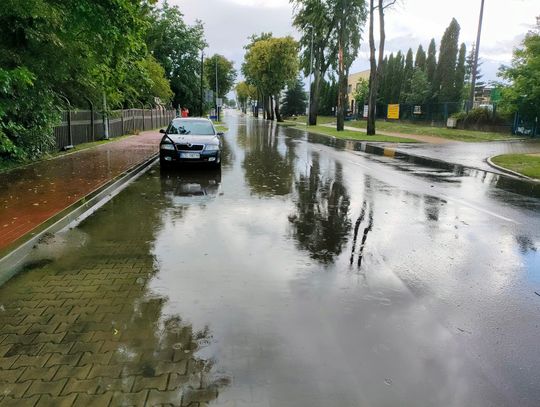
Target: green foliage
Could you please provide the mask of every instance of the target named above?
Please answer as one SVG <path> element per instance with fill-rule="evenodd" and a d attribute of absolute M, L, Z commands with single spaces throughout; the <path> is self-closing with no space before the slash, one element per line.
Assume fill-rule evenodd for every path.
<path fill-rule="evenodd" d="M 328 115 L 335 116 L 335 109 L 337 105 L 338 95 L 338 85 L 333 77 L 330 81 L 323 80 L 321 84 L 320 97 L 319 111 L 321 115 Z"/>
<path fill-rule="evenodd" d="M 433 85 L 434 97 L 440 102 L 450 102 L 455 101 L 454 99 L 456 92 L 455 88 L 456 68 L 460 27 L 456 19 L 452 19 L 451 23 L 445 32 L 441 41 L 439 58 L 433 81 Z"/>
<path fill-rule="evenodd" d="M 289 84 L 288 88 L 282 101 L 282 112 L 284 116 L 295 116 L 305 114 L 307 105 L 307 98 L 306 93 L 304 90 L 304 85 L 301 79 L 297 76 L 296 80 Z"/>
<path fill-rule="evenodd" d="M 30 159 L 35 158 L 51 150 L 54 146 L 54 139 L 52 135 L 52 128 L 59 120 L 59 112 L 54 109 L 55 99 L 48 90 L 35 85 L 36 78 L 27 68 L 16 68 L 12 70 L 7 70 L 0 68 L 0 157 L 12 159 Z"/>
<path fill-rule="evenodd" d="M 0 4 L 0 84 L 0 154 L 6 158 L 35 158 L 54 148 L 53 128 L 60 120 L 60 110 L 67 108 L 65 98 L 69 99 L 71 106 L 87 108 L 89 98 L 98 107 L 105 94 L 109 106 L 133 105 L 137 100 L 153 103 L 155 96 L 167 102 L 171 94 L 164 70 L 149 54 L 146 44 L 146 35 L 152 23 L 154 0 L 117 0 L 110 2 L 87 0 L 3 0 Z"/>
<path fill-rule="evenodd" d="M 299 66 L 298 55 L 298 43 L 291 37 L 284 37 L 282 38 L 272 38 L 256 41 L 248 50 L 245 56 L 245 61 L 243 65 L 242 70 L 248 81 L 256 86 L 263 95 L 275 95 L 282 91 L 288 83 L 294 80 L 298 72 Z"/>
<path fill-rule="evenodd" d="M 403 86 L 401 91 L 400 100 L 404 99 L 404 95 L 411 92 L 411 82 L 413 74 L 413 53 L 410 47 L 406 56 L 402 82 Z"/>
<path fill-rule="evenodd" d="M 421 44 L 419 46 L 416 54 L 414 67 L 423 70 L 427 69 L 426 68 L 426 54 Z"/>
<path fill-rule="evenodd" d="M 502 90 L 502 96 L 501 107 L 510 112 L 514 112 L 518 111 L 526 118 L 530 120 L 540 117 L 540 30 L 528 32 L 522 44 L 522 47 L 515 50 L 511 66 L 503 66 L 500 71 L 500 75 L 511 84 Z"/>
<path fill-rule="evenodd" d="M 151 24 L 147 37 L 148 48 L 157 61 L 162 65 L 173 92 L 173 105 L 185 107 L 192 111 L 197 111 L 200 105 L 200 88 L 201 52 L 207 45 L 204 38 L 204 30 L 202 23 L 198 22 L 192 26 L 187 25 L 179 8 L 175 6 L 170 6 L 166 1 L 161 9 L 153 10 L 150 18 Z"/>
<path fill-rule="evenodd" d="M 343 90 L 346 86 L 346 80 L 345 75 L 358 53 L 362 33 L 361 29 L 367 17 L 365 0 L 345 0 L 341 1 L 325 0 L 290 0 L 294 8 L 294 15 L 293 24 L 302 34 L 300 41 L 301 57 L 301 65 L 306 76 L 313 69 L 314 78 L 311 91 L 312 97 L 310 111 L 312 115 L 310 121 L 316 122 L 317 106 L 322 105 L 320 97 L 322 83 L 330 67 L 339 68 L 338 51 L 342 49 L 343 70 L 341 72 L 341 83 Z"/>
<path fill-rule="evenodd" d="M 204 67 L 205 78 L 210 88 L 215 90 L 216 76 L 216 68 L 217 70 L 217 79 L 219 95 L 216 97 L 227 95 L 233 87 L 237 74 L 232 61 L 230 61 L 221 55 L 217 54 L 205 60 Z"/>
<path fill-rule="evenodd" d="M 356 88 L 354 92 L 354 98 L 357 104 L 361 106 L 365 104 L 367 104 L 369 93 L 369 81 L 362 78 L 360 78 L 357 84 Z"/>
<path fill-rule="evenodd" d="M 247 112 L 247 106 L 250 100 L 255 102 L 257 99 L 257 91 L 255 87 L 251 85 L 244 81 L 237 83 L 235 88 L 237 100 L 243 112 Z"/>
<path fill-rule="evenodd" d="M 466 58 L 466 45 L 462 42 L 459 52 L 457 64 L 455 72 L 454 86 L 454 90 L 452 98 L 452 101 L 461 101 L 463 94 L 465 82 L 465 76 L 466 70 L 465 66 Z"/>
<path fill-rule="evenodd" d="M 426 72 L 429 83 L 433 83 L 434 78 L 437 67 L 436 44 L 433 38 L 430 43 L 428 48 L 428 52 L 426 62 Z"/>
<path fill-rule="evenodd" d="M 421 105 L 425 103 L 428 99 L 431 91 L 431 87 L 426 74 L 423 70 L 418 67 L 414 69 L 411 80 L 410 90 L 404 94 L 404 102 L 408 104 L 417 105 Z"/>

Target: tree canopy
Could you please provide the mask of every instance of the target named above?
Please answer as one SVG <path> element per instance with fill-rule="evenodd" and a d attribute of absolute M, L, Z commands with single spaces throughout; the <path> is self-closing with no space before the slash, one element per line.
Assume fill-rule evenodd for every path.
<path fill-rule="evenodd" d="M 510 82 L 509 86 L 505 87 L 502 92 L 502 107 L 511 112 L 519 111 L 525 118 L 533 121 L 540 116 L 540 25 L 537 30 L 529 32 L 523 41 L 522 46 L 514 51 L 512 62 L 510 66 L 503 66 L 500 71 L 500 76 Z"/>

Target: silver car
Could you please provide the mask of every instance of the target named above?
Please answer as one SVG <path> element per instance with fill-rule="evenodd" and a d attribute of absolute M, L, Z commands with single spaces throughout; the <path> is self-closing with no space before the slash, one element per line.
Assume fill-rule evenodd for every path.
<path fill-rule="evenodd" d="M 222 139 L 223 133 L 217 131 L 210 120 L 203 118 L 177 118 L 172 120 L 167 129 L 160 130 L 164 135 L 160 144 L 160 162 L 162 167 L 167 167 L 176 164 L 206 164 L 218 168 L 221 166 L 221 161 Z"/>

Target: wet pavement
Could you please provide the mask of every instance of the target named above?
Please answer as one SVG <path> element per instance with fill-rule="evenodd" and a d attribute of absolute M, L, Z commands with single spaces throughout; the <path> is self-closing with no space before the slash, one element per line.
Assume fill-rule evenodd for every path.
<path fill-rule="evenodd" d="M 487 163 L 487 159 L 494 156 L 506 154 L 521 154 L 540 153 L 540 139 L 523 141 L 488 142 L 480 143 L 462 143 L 432 144 L 401 144 L 396 146 L 397 150 L 410 154 L 432 158 L 460 165 L 498 173 L 502 173 L 497 169 L 492 167 Z"/>
<path fill-rule="evenodd" d="M 157 153 L 161 136 L 155 131 L 148 131 L 136 136 L 37 163 L 5 173 L 0 173 L 0 253 L 36 227 L 129 169 Z"/>
<path fill-rule="evenodd" d="M 0 288 L 0 405 L 89 405 L 276 406 L 537 406 L 540 399 L 540 358 L 537 350 L 540 327 L 540 199 L 523 197 L 498 186 L 500 178 L 493 174 L 429 168 L 356 152 L 343 144 L 284 127 L 231 115 L 226 118 L 229 129 L 222 171 L 160 171 L 159 166 L 153 167 L 79 226 L 50 237 L 35 250 L 33 264 Z"/>

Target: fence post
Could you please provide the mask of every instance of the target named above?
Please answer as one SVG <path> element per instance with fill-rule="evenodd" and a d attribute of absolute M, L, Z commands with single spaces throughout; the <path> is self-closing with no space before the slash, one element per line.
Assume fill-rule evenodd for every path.
<path fill-rule="evenodd" d="M 71 122 L 72 124 L 71 115 L 71 109 L 69 109 L 68 112 L 67 120 L 68 126 L 68 134 L 69 146 L 73 146 L 72 131 L 72 127 Z"/>
<path fill-rule="evenodd" d="M 153 110 L 151 107 L 150 111 L 151 125 L 151 129 L 155 128 L 154 127 L 153 118 Z"/>
<path fill-rule="evenodd" d="M 144 111 L 144 107 L 143 105 L 142 114 L 142 131 L 145 131 L 145 120 Z"/>
<path fill-rule="evenodd" d="M 121 136 L 125 135 L 124 118 L 124 109 L 122 109 L 121 112 Z"/>

